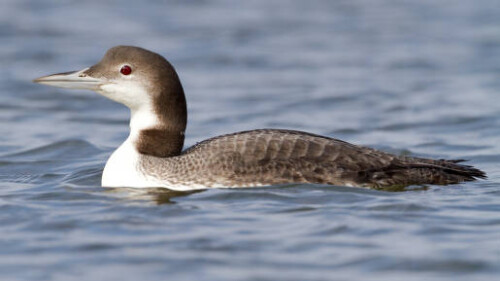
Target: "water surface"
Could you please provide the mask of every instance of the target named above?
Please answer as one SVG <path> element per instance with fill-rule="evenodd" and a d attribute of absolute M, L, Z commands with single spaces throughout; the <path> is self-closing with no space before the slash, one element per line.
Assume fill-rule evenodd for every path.
<path fill-rule="evenodd" d="M 500 132 L 500 6 L 495 0 L 461 1 L 291 1 L 60 1 L 2 0 L 0 12 L 0 150 L 0 280 L 477 280 L 496 280 L 500 273 Z M 331 186 L 296 185 L 240 190 L 212 190 L 190 194 L 170 193 L 160 190 L 101 189 L 100 176 L 107 157 L 128 136 L 128 110 L 91 92 L 61 90 L 32 84 L 31 79 L 45 74 L 80 69 L 97 62 L 110 46 L 129 43 L 151 49 L 166 56 L 177 68 L 187 94 L 189 117 L 186 144 L 190 145 L 217 134 L 265 127 L 303 130 L 393 152 L 433 158 L 465 158 L 488 173 L 490 179 L 451 186 L 414 187 L 402 193 Z"/>

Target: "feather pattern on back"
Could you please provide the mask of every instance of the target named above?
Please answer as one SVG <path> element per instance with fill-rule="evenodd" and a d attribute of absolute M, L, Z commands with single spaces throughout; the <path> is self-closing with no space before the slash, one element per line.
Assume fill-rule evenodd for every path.
<path fill-rule="evenodd" d="M 186 184 L 219 187 L 236 187 L 268 185 L 290 183 L 308 183 L 372 187 L 376 188 L 397 185 L 426 184 L 450 184 L 485 177 L 483 172 L 466 165 L 456 164 L 460 161 L 434 160 L 394 155 L 370 148 L 354 145 L 340 140 L 298 131 L 269 129 L 262 129 L 219 136 L 199 143 L 188 149 L 178 156 L 167 158 L 144 156 L 145 171 L 160 179 L 166 179 L 171 184 L 181 185 Z"/>

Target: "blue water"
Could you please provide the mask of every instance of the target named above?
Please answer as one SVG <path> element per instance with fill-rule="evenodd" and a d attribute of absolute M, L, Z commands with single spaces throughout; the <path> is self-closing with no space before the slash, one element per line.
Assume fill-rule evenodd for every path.
<path fill-rule="evenodd" d="M 1 0 L 0 9 L 0 280 L 385 280 L 498 280 L 500 269 L 500 168 L 500 5 L 497 0 L 415 1 L 372 0 L 320 1 L 194 1 L 71 1 Z M 56 89 L 30 83 L 33 78 L 52 73 L 80 69 L 97 62 L 108 48 L 120 44 L 138 45 L 165 55 L 178 70 L 187 95 L 189 115 L 186 145 L 220 134 L 263 127 L 296 129 L 326 135 L 392 152 L 435 158 L 465 158 L 488 173 L 490 179 L 450 186 L 430 186 L 393 192 L 343 187 L 297 185 L 240 190 L 213 190 L 183 195 L 160 190 L 101 189 L 100 175 L 106 159 L 128 134 L 128 110 L 91 92 Z"/>

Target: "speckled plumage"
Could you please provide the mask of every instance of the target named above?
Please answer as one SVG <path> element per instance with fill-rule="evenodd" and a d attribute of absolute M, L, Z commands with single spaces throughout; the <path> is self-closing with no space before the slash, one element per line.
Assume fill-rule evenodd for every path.
<path fill-rule="evenodd" d="M 476 177 L 483 177 L 484 173 L 471 167 L 457 164 L 453 161 L 424 159 L 408 157 L 400 157 L 370 148 L 356 146 L 340 140 L 298 131 L 263 129 L 225 135 L 206 140 L 184 151 L 181 155 L 169 158 L 162 158 L 147 156 L 141 158 L 140 165 L 143 172 L 174 185 L 201 185 L 209 187 L 236 187 L 257 186 L 290 183 L 310 183 L 370 187 L 375 188 L 396 185 L 427 184 L 449 184 L 472 180 Z"/>

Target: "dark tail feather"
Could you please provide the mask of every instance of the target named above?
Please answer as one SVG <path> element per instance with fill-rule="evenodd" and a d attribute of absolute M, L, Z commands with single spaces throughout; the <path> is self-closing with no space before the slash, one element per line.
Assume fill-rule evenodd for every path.
<path fill-rule="evenodd" d="M 466 162 L 468 160 L 462 159 L 452 159 L 448 160 L 444 159 L 440 159 L 439 161 L 443 161 L 447 162 L 445 161 L 449 162 L 456 163 Z"/>
<path fill-rule="evenodd" d="M 380 188 L 394 186 L 420 185 L 431 184 L 445 185 L 487 178 L 486 173 L 470 165 L 458 164 L 465 161 L 461 159 L 451 160 L 437 160 L 421 158 L 407 157 L 395 158 L 389 165 L 381 169 L 376 169 L 359 171 L 354 177 L 360 185 L 365 185 L 376 188 Z"/>
<path fill-rule="evenodd" d="M 414 158 L 414 162 L 407 163 L 403 166 L 410 170 L 415 169 L 421 170 L 420 174 L 428 179 L 430 184 L 451 184 L 466 181 L 472 181 L 478 179 L 483 179 L 487 178 L 486 173 L 470 165 L 457 164 L 466 161 L 462 159 L 450 160 L 432 160 L 428 159 Z"/>

